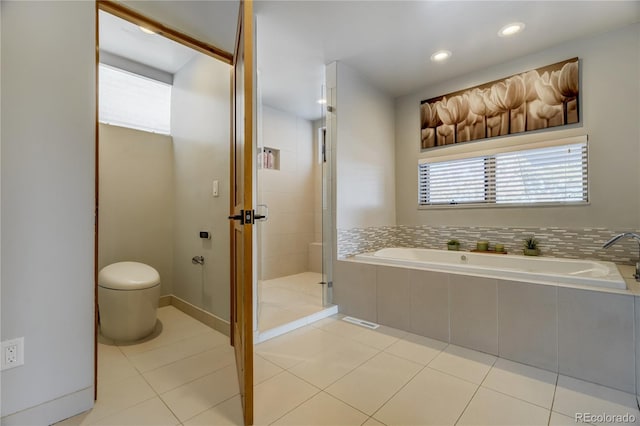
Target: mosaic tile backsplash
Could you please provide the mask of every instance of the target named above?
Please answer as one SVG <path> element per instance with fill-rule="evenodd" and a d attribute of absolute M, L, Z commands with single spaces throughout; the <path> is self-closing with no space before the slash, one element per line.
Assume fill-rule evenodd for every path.
<path fill-rule="evenodd" d="M 623 240 L 608 249 L 602 249 L 602 245 L 613 236 L 623 232 L 640 232 L 639 230 L 598 228 L 568 229 L 552 227 L 542 228 L 510 227 L 501 228 L 489 227 L 458 227 L 446 226 L 438 227 L 422 225 L 413 226 L 402 225 L 394 226 L 338 230 L 338 257 L 342 258 L 387 247 L 400 247 L 446 249 L 447 240 L 454 238 L 461 242 L 460 250 L 468 251 L 475 248 L 477 240 L 487 240 L 492 248 L 496 242 L 503 244 L 507 253 L 522 254 L 523 239 L 533 236 L 538 240 L 541 255 L 561 258 L 602 260 L 625 264 L 634 264 L 638 261 L 639 247 L 637 241 Z"/>

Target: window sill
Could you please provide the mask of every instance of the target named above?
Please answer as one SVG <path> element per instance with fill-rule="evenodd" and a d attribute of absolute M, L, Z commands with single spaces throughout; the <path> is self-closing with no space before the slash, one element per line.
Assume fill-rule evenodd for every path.
<path fill-rule="evenodd" d="M 496 203 L 474 203 L 448 204 L 426 205 L 420 205 L 416 208 L 419 210 L 440 210 L 465 209 L 508 208 L 531 208 L 548 207 L 582 207 L 590 205 L 590 202 L 580 201 L 578 202 L 556 202 L 534 203 L 502 203 L 498 204 Z"/>

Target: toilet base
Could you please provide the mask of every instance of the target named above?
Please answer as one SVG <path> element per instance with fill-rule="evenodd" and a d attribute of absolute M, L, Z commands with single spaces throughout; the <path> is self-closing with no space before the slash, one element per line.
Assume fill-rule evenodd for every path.
<path fill-rule="evenodd" d="M 98 301 L 100 317 L 100 329 L 103 336 L 109 339 L 121 342 L 130 342 L 142 339 L 153 333 L 156 325 L 158 304 L 160 295 L 160 284 L 153 287 L 141 290 L 115 290 L 98 286 Z"/>

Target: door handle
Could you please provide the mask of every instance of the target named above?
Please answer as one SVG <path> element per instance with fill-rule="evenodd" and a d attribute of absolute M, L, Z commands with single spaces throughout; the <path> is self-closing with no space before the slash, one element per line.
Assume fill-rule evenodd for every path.
<path fill-rule="evenodd" d="M 240 224 L 244 225 L 245 224 L 252 224 L 254 220 L 254 215 L 253 210 L 242 210 L 241 209 L 240 214 L 228 216 L 228 219 L 241 221 L 240 222 Z"/>
<path fill-rule="evenodd" d="M 256 215 L 254 210 L 241 210 L 241 214 L 228 216 L 228 219 L 233 220 L 239 220 L 241 224 L 254 224 L 256 219 L 261 219 L 266 220 L 268 215 L 268 208 L 265 215 Z"/>

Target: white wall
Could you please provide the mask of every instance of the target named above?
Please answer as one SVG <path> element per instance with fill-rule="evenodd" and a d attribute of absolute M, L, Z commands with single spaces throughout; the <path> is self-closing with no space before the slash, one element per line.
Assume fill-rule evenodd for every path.
<path fill-rule="evenodd" d="M 0 242 L 2 238 L 1 229 L 2 217 L 1 212 L 2 199 L 1 182 L 2 184 L 1 175 L 2 177 L 1 168 L 2 137 L 2 133 L 0 130 Z M 2 308 L 1 310 L 2 302 L 2 274 L 1 261 L 2 257 L 1 252 L 1 248 L 2 244 L 0 243 L 0 321 L 2 317 Z M 2 99 L 2 91 L 1 89 L 2 85 L 2 56 L 0 53 L 0 100 Z M 0 3 L 0 49 L 2 45 L 2 7 Z M 2 385 L 1 387 L 2 379 L 0 374 L 0 416 L 2 416 Z M 0 129 L 2 129 L 2 110 L 1 106 L 2 102 L 0 101 Z M 0 340 L 2 340 L 2 332 L 0 326 Z M 0 323 L 1 326 L 1 320 Z"/>
<path fill-rule="evenodd" d="M 337 158 L 336 162 L 337 184 L 337 229 L 344 229 L 394 225 L 396 221 L 395 204 L 396 199 L 394 149 L 394 105 L 392 99 L 362 78 L 354 69 L 338 61 L 337 66 L 337 138 L 335 147 Z"/>
<path fill-rule="evenodd" d="M 174 236 L 174 265 L 173 294 L 225 320 L 229 321 L 229 225 L 227 217 L 229 212 L 230 112 L 230 66 L 204 55 L 198 55 L 175 74 L 172 96 L 172 130 L 174 145 L 175 207 Z M 190 260 L 195 256 L 205 256 L 205 266 L 194 265 Z M 219 197 L 212 197 L 212 180 L 219 180 Z M 211 240 L 199 239 L 199 230 L 212 232 Z"/>
<path fill-rule="evenodd" d="M 95 115 L 95 6 L 93 2 L 60 2 L 1 2 L 2 108 L 1 150 L 2 212 L 2 339 L 25 337 L 25 366 L 2 371 L 2 424 L 48 424 L 90 408 L 93 400 L 94 251 Z M 4 417 L 31 408 L 15 416 Z"/>
<path fill-rule="evenodd" d="M 526 57 L 477 72 L 436 85 L 396 100 L 396 200 L 398 224 L 501 226 L 552 226 L 572 228 L 583 227 L 608 227 L 614 229 L 638 229 L 640 225 L 640 177 L 637 164 L 640 156 L 640 24 L 636 24 L 610 33 L 569 42 Z M 496 208 L 417 210 L 417 161 L 420 156 L 420 138 L 419 105 L 421 100 L 448 93 L 576 56 L 580 57 L 581 75 L 581 125 L 568 133 L 587 133 L 589 137 L 590 205 L 575 207 Z M 564 132 L 547 131 L 550 138 Z"/>
<path fill-rule="evenodd" d="M 300 273 L 308 270 L 308 244 L 314 241 L 314 180 L 313 127 L 311 122 L 291 114 L 263 105 L 262 112 L 262 141 L 265 148 L 273 148 L 279 150 L 279 169 L 258 169 L 258 203 L 269 205 L 269 217 L 267 221 L 258 223 L 260 239 L 259 255 L 261 262 L 261 279 L 268 279 Z"/>
<path fill-rule="evenodd" d="M 173 226 L 174 206 L 173 145 L 171 136 L 153 133 L 122 127 L 99 124 L 99 185 L 100 203 L 98 265 L 99 269 L 112 263 L 123 261 L 138 261 L 154 267 L 160 274 L 162 295 L 172 294 L 173 270 Z"/>

